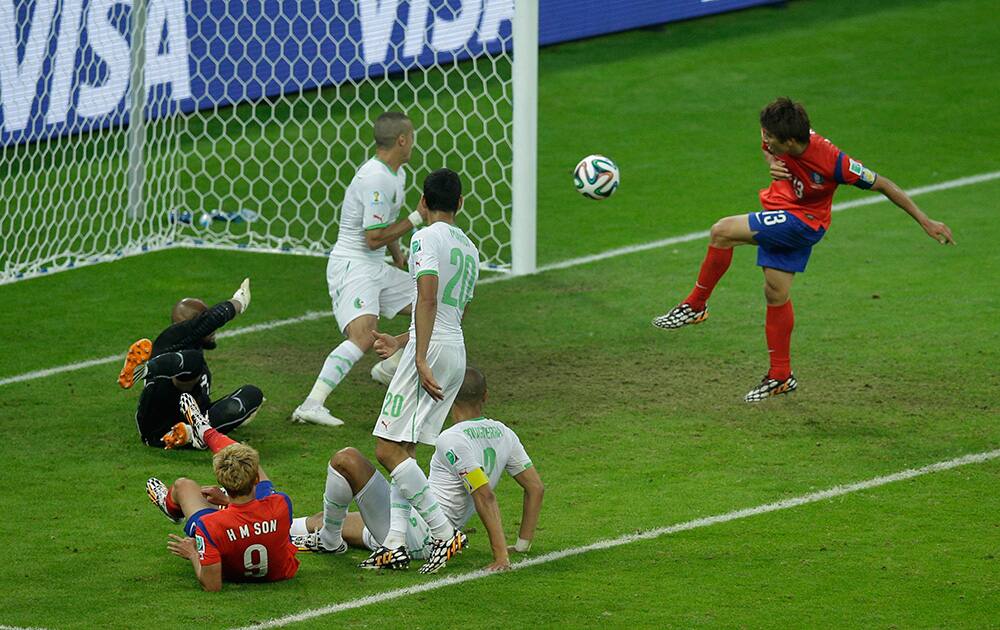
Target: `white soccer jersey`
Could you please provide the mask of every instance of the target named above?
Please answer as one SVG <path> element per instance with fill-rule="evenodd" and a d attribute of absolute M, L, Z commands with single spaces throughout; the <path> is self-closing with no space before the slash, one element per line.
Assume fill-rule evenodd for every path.
<path fill-rule="evenodd" d="M 401 207 L 405 200 L 406 173 L 402 165 L 394 174 L 383 161 L 373 157 L 360 167 L 347 189 L 341 211 L 338 238 L 330 255 L 342 258 L 383 262 L 386 247 L 370 250 L 365 237 L 365 231 L 388 226 L 396 222 Z"/>
<path fill-rule="evenodd" d="M 484 418 L 459 422 L 438 436 L 430 466 L 429 483 L 444 514 L 455 527 L 463 527 L 475 510 L 474 502 L 465 476 L 479 467 L 488 475 L 490 489 L 497 487 L 504 470 L 513 477 L 531 467 L 532 463 L 515 432 L 499 421 Z"/>
<path fill-rule="evenodd" d="M 415 288 L 417 279 L 426 274 L 438 275 L 437 310 L 431 342 L 464 342 L 461 324 L 466 305 L 472 300 L 475 286 L 479 275 L 479 251 L 459 227 L 440 221 L 416 232 L 411 240 L 409 265 Z M 411 338 L 415 339 L 416 290 L 414 290 L 413 313 L 410 329 Z"/>

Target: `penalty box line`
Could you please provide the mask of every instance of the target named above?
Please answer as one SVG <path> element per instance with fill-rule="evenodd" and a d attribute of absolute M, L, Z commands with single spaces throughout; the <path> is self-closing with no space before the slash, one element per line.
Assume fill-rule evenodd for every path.
<path fill-rule="evenodd" d="M 698 240 L 708 237 L 709 231 L 699 231 L 640 244 L 617 248 L 594 254 L 539 266 L 534 274 L 569 268 L 630 254 Z M 32 371 L 0 379 L 0 386 L 29 381 L 59 374 L 122 361 L 123 353 L 45 369 Z M 218 333 L 217 338 L 227 338 L 332 317 L 332 312 L 310 311 L 300 316 L 257 324 Z M 914 196 L 987 182 L 1000 178 L 1000 170 L 915 188 L 907 191 L 910 196 Z M 880 203 L 888 200 L 884 196 L 880 195 L 833 204 L 833 212 Z M 521 277 L 507 274 L 482 279 L 477 284 L 485 285 Z"/>
<path fill-rule="evenodd" d="M 971 464 L 982 463 L 1000 458 L 1000 449 L 968 455 L 855 483 L 835 486 L 828 489 L 758 506 L 706 517 L 610 539 L 600 540 L 587 545 L 548 553 L 511 564 L 511 572 L 595 551 L 610 549 L 673 534 L 818 502 L 937 472 L 944 471 Z M 454 585 L 478 580 L 494 574 L 480 569 L 410 587 L 391 590 L 344 602 L 321 607 L 243 627 L 239 630 L 259 630 L 282 627 L 295 623 L 389 601 Z"/>

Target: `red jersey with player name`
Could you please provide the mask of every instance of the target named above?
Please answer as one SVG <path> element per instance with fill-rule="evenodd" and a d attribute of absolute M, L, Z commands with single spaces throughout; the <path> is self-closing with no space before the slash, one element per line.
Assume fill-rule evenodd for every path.
<path fill-rule="evenodd" d="M 201 565 L 206 566 L 222 562 L 222 576 L 224 581 L 277 581 L 294 577 L 299 566 L 295 547 L 290 541 L 289 534 L 292 517 L 292 505 L 288 496 L 274 490 L 271 481 L 264 481 L 255 486 L 255 499 L 244 504 L 233 504 L 224 509 L 200 515 L 196 520 L 195 538 Z"/>
<path fill-rule="evenodd" d="M 782 161 L 793 177 L 789 180 L 774 180 L 767 189 L 761 190 L 759 194 L 761 205 L 765 210 L 786 210 L 814 229 L 829 229 L 833 194 L 839 184 L 849 184 L 864 189 L 871 189 L 878 175 L 847 155 L 831 142 L 816 132 L 811 131 L 809 145 L 801 155 L 795 156 L 788 154 L 774 157 Z M 762 148 L 769 152 L 767 144 L 762 141 Z"/>

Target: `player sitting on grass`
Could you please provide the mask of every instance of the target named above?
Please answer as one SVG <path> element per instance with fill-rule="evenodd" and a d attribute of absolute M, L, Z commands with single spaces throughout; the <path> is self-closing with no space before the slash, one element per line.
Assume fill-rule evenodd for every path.
<path fill-rule="evenodd" d="M 250 302 L 250 280 L 246 278 L 231 299 L 209 308 L 199 299 L 187 298 L 177 302 L 172 311 L 173 324 L 161 333 L 154 343 L 145 338 L 134 342 L 130 348 L 118 379 L 120 386 L 127 389 L 141 379 L 144 383 L 136 414 L 136 424 L 143 442 L 152 447 L 176 448 L 192 444 L 192 429 L 179 412 L 179 401 L 183 393 L 190 393 L 215 428 L 226 434 L 246 422 L 250 421 L 264 400 L 261 390 L 253 385 L 244 385 L 213 403 L 210 398 L 212 376 L 204 357 L 204 351 L 215 349 L 215 331 L 246 310 Z"/>
<path fill-rule="evenodd" d="M 173 554 L 191 561 L 196 575 L 203 588 L 208 591 L 220 591 L 222 582 L 273 581 L 288 579 L 295 575 L 299 565 L 295 546 L 290 543 L 289 534 L 292 517 L 292 503 L 286 494 L 276 491 L 259 463 L 259 455 L 253 448 L 236 442 L 214 429 L 191 396 L 184 393 L 179 404 L 193 431 L 193 439 L 214 452 L 213 465 L 216 477 L 226 494 L 214 493 L 215 488 L 203 488 L 196 482 L 186 478 L 177 479 L 169 488 L 157 478 L 147 480 L 147 493 L 151 501 L 175 524 L 187 517 L 184 528 L 187 538 L 171 534 L 168 547 Z"/>
<path fill-rule="evenodd" d="M 786 98 L 780 98 L 765 107 L 760 114 L 762 148 L 773 182 L 759 194 L 762 211 L 726 217 L 712 225 L 709 246 L 695 285 L 689 296 L 669 312 L 652 320 L 655 326 L 669 330 L 703 322 L 708 316 L 707 302 L 715 286 L 730 266 L 734 247 L 747 244 L 758 246 L 757 264 L 763 268 L 767 306 L 765 330 L 770 359 L 770 369 L 759 384 L 746 394 L 745 401 L 751 403 L 794 391 L 798 385 L 790 364 L 790 343 L 794 320 L 790 293 L 794 274 L 804 272 L 813 246 L 821 240 L 830 224 L 833 195 L 839 185 L 846 184 L 881 193 L 913 218 L 930 237 L 944 244 L 953 243 L 951 231 L 945 224 L 930 219 L 904 191 L 886 177 L 878 175 L 847 155 L 828 140 L 811 130 L 809 118 L 803 106 Z"/>
<path fill-rule="evenodd" d="M 360 167 L 345 192 L 337 240 L 329 257 L 326 275 L 334 314 L 339 330 L 347 338 L 329 353 L 307 398 L 293 411 L 292 420 L 334 426 L 342 425 L 344 421 L 332 415 L 325 406 L 325 401 L 372 345 L 372 331 L 377 330 L 379 316 L 393 318 L 397 313 L 409 313 L 413 288 L 398 239 L 423 222 L 422 215 L 416 210 L 397 222 L 400 209 L 405 202 L 406 172 L 404 165 L 410 161 L 414 144 L 414 128 L 409 118 L 400 112 L 385 112 L 374 123 L 375 155 Z M 389 383 L 398 362 L 397 358 L 374 365 L 371 377 L 384 384 Z M 395 265 L 384 262 L 386 248 L 391 254 Z"/>
<path fill-rule="evenodd" d="M 456 172 L 443 168 L 428 174 L 423 183 L 423 194 L 418 209 L 429 225 L 413 235 L 411 242 L 410 273 L 416 286 L 410 330 L 397 337 L 372 332 L 374 344 L 381 347 L 380 356 L 387 358 L 403 347 L 399 366 L 391 381 L 373 432 L 376 437 L 376 457 L 391 476 L 391 525 L 382 548 L 374 552 L 370 560 L 392 556 L 391 564 L 407 565 L 409 560 L 404 544 L 411 509 L 415 509 L 431 529 L 433 540 L 430 560 L 420 569 L 424 572 L 434 572 L 466 544 L 466 536 L 448 521 L 432 495 L 426 492 L 427 478 L 414 458 L 417 442 L 433 446 L 464 378 L 466 359 L 462 322 L 466 307 L 472 299 L 478 275 L 479 250 L 455 224 L 455 216 L 462 204 L 461 181 Z"/>
<path fill-rule="evenodd" d="M 509 551 L 525 552 L 530 549 L 541 507 L 544 489 L 539 476 L 515 432 L 500 422 L 482 417 L 482 409 L 487 397 L 486 379 L 479 370 L 469 367 L 451 410 L 454 425 L 439 435 L 431 463 L 429 486 L 448 521 L 456 528 L 463 528 L 474 511 L 478 514 L 488 533 L 493 554 L 488 570 L 502 570 L 509 567 Z M 349 546 L 376 550 L 381 548 L 390 526 L 390 487 L 384 477 L 356 448 L 344 448 L 333 455 L 328 468 L 323 511 L 308 517 L 296 518 L 292 527 L 293 542 L 301 549 L 319 552 L 343 553 Z M 517 544 L 507 548 L 498 504 L 493 491 L 505 470 L 524 490 L 523 510 Z M 405 536 L 406 553 L 413 559 L 426 558 L 431 548 L 429 528 L 419 515 L 412 515 Z M 362 563 L 363 568 L 407 568 L 407 563 L 392 562 L 393 551 L 384 550 L 381 554 Z M 352 499 L 357 503 L 359 512 L 347 512 Z"/>

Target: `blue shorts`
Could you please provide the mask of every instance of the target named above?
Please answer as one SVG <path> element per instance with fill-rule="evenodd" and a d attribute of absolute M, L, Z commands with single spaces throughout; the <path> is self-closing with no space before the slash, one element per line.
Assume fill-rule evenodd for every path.
<path fill-rule="evenodd" d="M 200 524 L 200 519 L 204 516 L 217 512 L 217 508 L 204 508 L 190 516 L 185 525 L 184 530 L 188 537 L 193 537 L 195 532 L 195 527 Z M 203 527 L 203 531 L 207 528 Z"/>
<path fill-rule="evenodd" d="M 782 210 L 753 212 L 748 214 L 750 229 L 755 232 L 754 238 L 758 246 L 757 265 L 763 267 L 768 267 L 788 272 L 803 272 L 806 267 L 813 245 L 820 241 L 825 233 L 825 229 L 815 230 L 791 213 Z"/>

